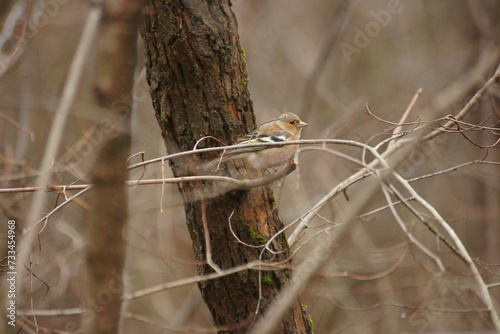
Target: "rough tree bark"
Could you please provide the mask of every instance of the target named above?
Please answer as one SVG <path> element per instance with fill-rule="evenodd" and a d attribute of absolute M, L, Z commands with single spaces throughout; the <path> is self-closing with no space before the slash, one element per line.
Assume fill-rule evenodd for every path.
<path fill-rule="evenodd" d="M 171 1 L 151 0 L 145 19 L 143 33 L 148 81 L 155 111 L 168 152 L 173 153 L 192 149 L 197 140 L 206 135 L 212 135 L 227 143 L 231 143 L 255 127 L 255 120 L 247 86 L 244 52 L 239 43 L 236 20 L 228 0 L 218 1 L 177 0 Z M 193 194 L 208 184 L 181 184 L 179 190 L 184 199 L 186 222 L 191 236 L 200 275 L 214 271 L 206 264 L 203 225 L 203 214 L 208 225 L 213 260 L 220 268 L 225 269 L 247 263 L 258 258 L 260 250 L 243 245 L 236 240 L 229 228 L 229 216 L 233 214 L 231 221 L 233 229 L 240 239 L 249 244 L 258 245 L 276 233 L 283 225 L 278 215 L 272 190 L 268 187 L 255 188 L 249 191 L 235 191 L 210 199 L 192 200 Z M 255 319 L 256 307 L 260 299 L 259 316 L 265 313 L 275 296 L 291 277 L 290 270 L 279 270 L 261 273 L 250 270 L 199 284 L 202 295 L 212 314 L 215 325 L 220 333 L 246 333 Z M 295 304 L 281 324 L 277 325 L 276 333 L 311 333 L 310 325 L 298 299 Z M 170 162 L 174 175 L 181 176 L 199 174 L 195 166 L 212 156 L 182 158 Z M 279 237 L 273 247 L 284 252 L 267 260 L 282 261 L 288 257 L 288 245 L 285 238 Z M 241 162 L 234 162 L 224 171 L 233 175 L 249 175 Z M 263 291 L 259 298 L 259 285 Z"/>

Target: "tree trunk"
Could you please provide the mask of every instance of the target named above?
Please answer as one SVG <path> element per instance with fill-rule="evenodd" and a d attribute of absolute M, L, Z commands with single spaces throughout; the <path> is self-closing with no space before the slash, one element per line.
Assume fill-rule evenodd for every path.
<path fill-rule="evenodd" d="M 173 153 L 192 149 L 197 140 L 206 135 L 214 136 L 225 143 L 231 143 L 255 127 L 252 105 L 247 87 L 244 53 L 239 44 L 236 21 L 228 1 L 165 0 L 151 0 L 151 5 L 146 14 L 143 35 L 145 46 L 147 75 L 155 111 L 168 152 Z M 212 259 L 222 269 L 232 268 L 258 259 L 261 248 L 249 247 L 238 242 L 228 226 L 230 215 L 233 232 L 246 244 L 261 245 L 283 227 L 277 211 L 272 190 L 268 187 L 261 187 L 246 191 L 233 191 L 211 199 L 193 200 L 193 196 L 207 183 L 183 183 L 178 188 L 184 200 L 186 221 L 191 236 L 200 275 L 214 271 L 206 263 L 203 218 L 208 226 Z M 259 304 L 259 317 L 264 313 L 282 287 L 290 280 L 291 272 L 287 269 L 260 273 L 250 270 L 202 283 L 199 287 L 219 333 L 246 333 L 255 319 L 255 312 Z M 298 299 L 290 312 L 277 327 L 276 333 L 311 333 L 309 323 Z M 212 156 L 179 158 L 169 163 L 176 177 L 199 174 L 196 166 Z M 266 260 L 278 262 L 288 259 L 288 245 L 284 236 L 279 236 L 274 244 L 275 250 L 284 251 Z M 225 169 L 232 175 L 256 174 L 251 171 L 247 172 L 241 162 L 234 162 Z"/>
<path fill-rule="evenodd" d="M 127 162 L 130 152 L 131 141 L 129 132 L 130 126 L 131 103 L 127 104 L 122 100 L 129 101 L 134 81 L 134 72 L 137 61 L 137 36 L 143 0 L 111 0 L 103 4 L 103 16 L 100 23 L 100 32 L 96 50 L 96 62 L 97 72 L 94 84 L 94 98 L 101 111 L 102 119 L 113 124 L 102 130 L 104 144 L 99 149 L 91 175 L 94 186 L 91 190 L 91 209 L 88 216 L 87 293 L 87 304 L 88 312 L 84 319 L 84 333 L 101 334 L 119 333 L 120 315 L 122 304 L 121 298 L 124 288 L 122 278 L 125 259 L 125 242 L 123 232 L 127 225 L 128 214 L 127 207 L 128 200 L 125 182 L 128 178 Z"/>

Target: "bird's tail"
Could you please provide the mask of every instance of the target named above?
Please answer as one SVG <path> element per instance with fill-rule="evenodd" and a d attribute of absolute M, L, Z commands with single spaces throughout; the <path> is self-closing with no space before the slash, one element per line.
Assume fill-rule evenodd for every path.
<path fill-rule="evenodd" d="M 232 157 L 230 156 L 221 156 L 217 158 L 208 162 L 202 164 L 197 167 L 197 169 L 203 170 L 212 168 L 213 167 L 223 163 L 228 160 L 232 159 Z"/>

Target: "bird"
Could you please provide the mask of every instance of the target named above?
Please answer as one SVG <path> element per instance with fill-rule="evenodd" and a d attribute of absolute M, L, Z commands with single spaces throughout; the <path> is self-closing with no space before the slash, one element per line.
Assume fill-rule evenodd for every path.
<path fill-rule="evenodd" d="M 240 148 L 224 152 L 218 158 L 203 164 L 198 167 L 200 169 L 206 169 L 230 160 L 238 159 L 245 160 L 253 169 L 264 170 L 281 166 L 289 161 L 297 149 L 299 145 L 284 145 L 282 146 L 263 146 L 244 148 Z M 302 129 L 308 125 L 292 112 L 282 113 L 277 119 L 270 120 L 261 124 L 257 129 L 238 140 L 234 145 L 246 144 L 269 143 L 275 143 L 291 141 L 300 139 Z"/>

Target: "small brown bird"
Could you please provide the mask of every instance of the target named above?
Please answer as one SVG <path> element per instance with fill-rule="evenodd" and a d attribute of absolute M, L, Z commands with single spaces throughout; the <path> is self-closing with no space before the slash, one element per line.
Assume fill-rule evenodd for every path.
<path fill-rule="evenodd" d="M 252 168 L 262 170 L 283 165 L 290 160 L 297 149 L 299 145 L 284 145 L 282 146 L 266 146 L 243 148 L 235 149 L 224 153 L 218 158 L 199 166 L 200 169 L 205 169 L 224 162 L 235 159 L 241 159 L 246 161 Z M 277 119 L 268 121 L 262 124 L 253 132 L 246 135 L 234 144 L 276 143 L 281 142 L 292 141 L 300 139 L 302 128 L 309 125 L 301 120 L 298 116 L 292 113 L 284 113 Z"/>

